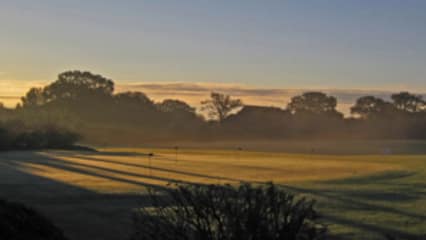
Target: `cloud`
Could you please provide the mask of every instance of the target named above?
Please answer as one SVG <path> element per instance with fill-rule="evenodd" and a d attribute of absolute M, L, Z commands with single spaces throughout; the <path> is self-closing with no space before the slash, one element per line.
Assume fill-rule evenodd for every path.
<path fill-rule="evenodd" d="M 32 87 L 40 87 L 45 85 L 47 83 L 44 81 L 30 81 L 10 80 L 0 80 L 0 96 L 8 96 L 12 95 L 21 96 L 26 92 Z"/>
<path fill-rule="evenodd" d="M 349 115 L 349 109 L 360 96 L 371 95 L 388 100 L 393 92 L 385 90 L 368 90 L 346 89 L 294 89 L 254 87 L 240 84 L 216 83 L 163 82 L 161 83 L 143 82 L 137 83 L 116 83 L 116 92 L 131 91 L 140 91 L 145 93 L 151 98 L 156 101 L 161 101 L 165 99 L 178 99 L 186 101 L 192 106 L 199 107 L 201 101 L 209 97 L 210 92 L 221 92 L 243 100 L 244 104 L 253 105 L 272 106 L 284 108 L 293 96 L 301 94 L 307 91 L 320 91 L 336 97 L 339 100 L 338 109 L 344 113 Z M 20 98 L 32 87 L 41 87 L 48 83 L 41 81 L 32 81 L 0 80 L 0 102 L 2 102 L 7 106 L 11 107 L 17 104 Z M 426 98 L 426 93 L 416 93 L 422 95 Z"/>
<path fill-rule="evenodd" d="M 242 85 L 230 84 L 204 83 L 139 83 L 135 84 L 121 84 L 117 86 L 117 91 L 142 91 L 152 98 L 157 101 L 161 101 L 168 98 L 175 98 L 183 100 L 194 106 L 199 106 L 201 100 L 207 98 L 212 91 L 224 93 L 242 99 L 245 104 L 270 106 L 285 107 L 292 97 L 307 91 L 320 91 L 336 97 L 339 100 L 338 109 L 346 114 L 349 114 L 349 109 L 360 96 L 371 95 L 389 100 L 390 96 L 393 93 L 389 91 L 373 90 L 339 89 L 291 89 L 269 88 L 259 88 Z M 421 94 L 426 97 L 426 94 Z"/>
<path fill-rule="evenodd" d="M 16 106 L 16 104 L 20 101 L 20 97 L 16 96 L 0 96 L 0 103 L 2 103 L 6 106 L 8 107 L 12 107 Z"/>
<path fill-rule="evenodd" d="M 47 83 L 44 81 L 29 81 L 9 80 L 0 80 L 0 102 L 4 103 L 6 106 L 11 107 L 15 106 L 20 100 L 21 96 L 25 95 L 26 92 L 32 87 L 40 87 L 45 85 Z"/>

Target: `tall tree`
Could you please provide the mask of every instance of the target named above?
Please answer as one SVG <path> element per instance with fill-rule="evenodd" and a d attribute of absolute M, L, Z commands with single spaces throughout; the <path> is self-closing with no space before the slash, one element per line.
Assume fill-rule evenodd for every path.
<path fill-rule="evenodd" d="M 111 96 L 114 90 L 114 85 L 113 81 L 104 77 L 100 75 L 92 74 L 91 72 L 73 71 L 68 71 L 58 75 L 58 79 L 54 82 L 45 88 L 45 93 L 49 100 L 64 99 L 75 99 L 87 97 L 106 96 Z"/>
<path fill-rule="evenodd" d="M 114 118 L 119 117 L 117 118 L 122 118 L 133 121 L 138 122 L 138 118 L 139 119 L 143 118 L 145 122 L 146 121 L 157 116 L 157 112 L 154 103 L 148 96 L 141 92 L 135 91 L 131 92 L 125 92 L 116 94 L 113 98 L 114 100 L 114 108 L 114 112 L 119 113 L 121 116 L 114 116 Z"/>
<path fill-rule="evenodd" d="M 206 111 L 208 114 L 210 118 L 218 120 L 220 122 L 227 118 L 232 112 L 239 108 L 243 106 L 242 100 L 238 99 L 233 99 L 228 95 L 223 94 L 214 92 L 212 92 L 209 99 L 201 102 L 202 106 L 202 111 Z"/>
<path fill-rule="evenodd" d="M 115 102 L 121 105 L 138 105 L 139 107 L 148 106 L 150 107 L 153 106 L 153 101 L 144 93 L 136 91 L 127 91 L 129 92 L 125 92 L 119 93 L 114 95 Z"/>
<path fill-rule="evenodd" d="M 354 106 L 350 109 L 352 114 L 356 114 L 365 119 L 372 118 L 382 117 L 386 116 L 390 113 L 394 113 L 394 106 L 390 103 L 383 100 L 383 99 L 372 96 L 365 96 L 358 99 L 357 100 Z"/>
<path fill-rule="evenodd" d="M 414 113 L 423 111 L 426 107 L 426 102 L 421 98 L 423 97 L 419 95 L 415 95 L 408 92 L 399 92 L 401 93 L 393 94 L 391 96 L 394 105 L 397 109 L 405 112 Z"/>
<path fill-rule="evenodd" d="M 182 101 L 178 100 L 171 99 L 167 99 L 162 102 L 158 104 L 157 103 L 157 107 L 160 111 L 165 112 L 174 113 L 178 112 L 182 113 L 195 114 L 195 108 L 192 107 L 186 103 Z"/>
<path fill-rule="evenodd" d="M 40 106 L 46 103 L 47 99 L 46 100 L 46 95 L 43 88 L 37 88 L 33 87 L 27 92 L 25 96 L 21 98 L 23 108 L 24 107 L 33 107 Z"/>
<path fill-rule="evenodd" d="M 299 96 L 293 97 L 287 107 L 290 112 L 294 114 L 303 113 L 322 114 L 337 113 L 336 109 L 337 103 L 336 98 L 332 96 L 328 96 L 321 92 L 306 92 Z"/>

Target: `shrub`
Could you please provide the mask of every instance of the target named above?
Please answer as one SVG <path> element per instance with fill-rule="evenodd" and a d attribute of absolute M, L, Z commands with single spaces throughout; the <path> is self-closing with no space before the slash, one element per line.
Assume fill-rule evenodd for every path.
<path fill-rule="evenodd" d="M 10 149 L 13 144 L 13 141 L 8 130 L 0 127 L 0 150 L 5 150 Z"/>
<path fill-rule="evenodd" d="M 79 135 L 64 129 L 53 126 L 39 126 L 30 128 L 19 122 L 8 122 L 0 124 L 0 150 L 18 150 L 37 149 L 58 148 L 65 149 L 73 147 L 79 139 Z"/>
<path fill-rule="evenodd" d="M 237 240 L 302 240 L 325 239 L 326 228 L 317 222 L 318 215 L 314 208 L 314 201 L 298 198 L 271 183 L 265 186 L 255 187 L 249 184 L 243 184 L 238 187 L 233 187 L 229 185 L 179 185 L 162 196 L 150 190 L 153 207 L 143 207 L 134 214 L 134 225 L 135 229 L 131 239 L 136 240 Z"/>
<path fill-rule="evenodd" d="M 31 209 L 20 204 L 8 202 L 0 199 L 0 239 L 9 240 L 66 240 L 61 230 L 54 226 L 49 220 L 32 209 Z"/>
<path fill-rule="evenodd" d="M 17 137 L 15 143 L 16 148 L 21 149 L 32 149 L 55 148 L 70 148 L 78 141 L 79 137 L 78 135 L 66 130 L 61 129 L 53 127 L 38 128 L 40 129 L 31 130 L 21 133 Z"/>

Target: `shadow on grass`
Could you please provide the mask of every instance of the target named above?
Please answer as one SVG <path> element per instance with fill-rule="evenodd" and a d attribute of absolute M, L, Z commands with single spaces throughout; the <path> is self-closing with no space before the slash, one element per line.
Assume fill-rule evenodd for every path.
<path fill-rule="evenodd" d="M 310 194 L 315 198 L 321 199 L 326 202 L 328 201 L 334 203 L 326 207 L 334 209 L 335 212 L 358 211 L 367 215 L 373 213 L 379 213 L 390 214 L 398 218 L 400 217 L 412 219 L 416 222 L 426 222 L 426 216 L 424 214 L 398 208 L 396 204 L 414 202 L 423 196 L 421 188 L 423 184 L 407 184 L 403 181 L 407 178 L 415 176 L 416 172 L 404 171 L 392 171 L 372 175 L 329 181 L 322 183 L 324 188 L 316 189 L 291 186 L 286 186 L 286 188 L 298 193 Z M 346 216 L 325 214 L 325 220 L 330 223 L 342 225 L 358 229 L 362 232 L 369 232 L 375 235 L 383 236 L 386 234 L 394 236 L 400 239 L 423 239 L 424 235 L 420 235 L 411 232 L 398 229 L 392 226 L 386 226 L 385 223 L 371 222 L 355 218 L 349 218 Z M 167 168 L 155 167 L 144 164 L 123 162 L 107 159 L 101 159 L 82 154 L 73 156 L 83 160 L 94 161 L 144 169 L 149 169 L 195 177 L 242 182 L 240 179 L 227 178 L 211 175 L 207 175 L 184 171 L 175 170 Z M 355 186 L 370 185 L 373 184 L 374 188 L 359 188 Z M 167 160 L 171 161 L 174 159 L 155 159 L 161 156 L 156 156 L 152 160 Z M 388 189 L 389 185 L 399 190 Z"/>
<path fill-rule="evenodd" d="M 1 155 L 0 166 L 0 181 L 1 189 L 0 196 L 12 200 L 21 201 L 31 206 L 38 208 L 60 226 L 71 239 L 93 240 L 100 239 L 121 239 L 129 233 L 130 219 L 132 209 L 143 205 L 150 206 L 150 200 L 139 194 L 108 194 L 95 192 L 75 186 L 71 183 L 61 182 L 32 174 L 25 167 L 25 163 L 31 164 L 33 168 L 43 171 L 43 166 L 102 179 L 131 184 L 143 187 L 149 187 L 159 190 L 167 190 L 167 186 L 152 184 L 144 181 L 143 179 L 170 182 L 180 182 L 173 178 L 153 176 L 146 174 L 130 172 L 101 166 L 105 163 L 137 168 L 145 171 L 150 169 L 155 171 L 178 174 L 185 176 L 231 181 L 237 183 L 242 181 L 237 179 L 177 170 L 153 166 L 147 164 L 123 162 L 106 159 L 100 159 L 93 156 L 120 156 L 149 157 L 141 153 L 79 152 L 55 152 L 55 155 L 76 158 L 87 161 L 74 162 L 35 152 L 10 152 Z M 369 176 L 330 181 L 320 184 L 318 188 L 294 186 L 283 186 L 292 191 L 298 193 L 308 194 L 320 200 L 321 205 L 325 205 L 337 214 L 324 214 L 325 218 L 329 223 L 352 227 L 367 232 L 380 235 L 389 234 L 402 239 L 424 239 L 424 237 L 408 231 L 401 230 L 382 224 L 373 223 L 360 219 L 341 216 L 339 212 L 355 210 L 365 214 L 376 213 L 392 214 L 396 217 L 409 218 L 416 222 L 426 222 L 426 214 L 419 212 L 414 212 L 395 207 L 400 202 L 408 203 L 413 202 L 425 195 L 423 183 L 406 183 L 405 178 L 414 177 L 416 173 L 404 171 L 377 174 Z M 357 235 L 337 236 L 343 239 L 358 239 Z M 373 184 L 374 188 L 365 189 L 356 187 Z M 398 191 L 390 191 L 386 186 L 398 187 Z M 101 163 L 99 165 L 89 164 L 89 161 Z M 154 156 L 154 161 L 162 156 Z M 160 159 L 170 161 L 174 159 Z"/>
<path fill-rule="evenodd" d="M 380 182 L 384 183 L 388 183 L 388 181 L 397 180 L 415 175 L 416 173 L 412 171 L 385 171 L 387 172 L 383 172 L 366 176 L 353 177 L 342 179 L 326 181 L 326 183 L 335 184 L 363 184 L 380 183 Z"/>
<path fill-rule="evenodd" d="M 384 240 L 387 236 L 394 237 L 390 239 L 417 240 L 424 240 L 426 236 L 417 234 L 410 233 L 406 231 L 397 230 L 391 227 L 385 227 L 354 220 L 336 216 L 328 215 L 324 215 L 324 218 L 328 221 L 335 224 L 344 225 L 360 229 L 365 232 L 374 232 L 377 237 L 381 236 Z M 343 235 L 341 236 L 337 235 L 335 239 L 360 239 L 359 236 L 351 236 L 351 238 L 348 238 Z"/>
<path fill-rule="evenodd" d="M 104 240 L 123 239 L 129 234 L 131 226 L 131 215 L 134 208 L 145 206 L 150 206 L 150 198 L 143 194 L 113 194 L 96 192 L 76 186 L 73 182 L 60 181 L 36 175 L 32 173 L 27 164 L 39 171 L 43 171 L 42 166 L 47 166 L 51 168 L 124 183 L 129 183 L 144 187 L 148 187 L 163 191 L 167 187 L 152 184 L 141 181 L 135 181 L 111 175 L 118 174 L 124 174 L 130 177 L 129 173 L 81 164 L 70 164 L 59 159 L 34 152 L 26 151 L 24 152 L 9 152 L 0 154 L 0 189 L 0 198 L 23 203 L 34 208 L 48 217 L 64 231 L 68 238 L 78 240 Z M 150 178 L 149 176 L 139 174 L 135 177 Z M 166 181 L 170 179 L 160 179 Z"/>
<path fill-rule="evenodd" d="M 424 193 L 422 190 L 423 183 L 416 186 L 404 183 L 405 179 L 416 175 L 416 172 L 398 171 L 392 171 L 368 176 L 329 181 L 321 183 L 315 187 L 298 187 L 285 185 L 284 187 L 296 193 L 308 194 L 318 199 L 322 206 L 327 206 L 334 214 L 327 213 L 323 214 L 326 221 L 333 224 L 343 225 L 361 230 L 363 232 L 369 232 L 383 237 L 387 235 L 400 239 L 426 239 L 425 233 L 413 233 L 409 231 L 402 230 L 400 225 L 398 230 L 392 226 L 386 226 L 386 222 L 380 223 L 380 219 L 373 223 L 365 220 L 365 217 L 360 218 L 343 216 L 346 211 L 355 211 L 359 214 L 366 216 L 370 214 L 384 214 L 388 215 L 387 219 L 382 221 L 391 222 L 393 217 L 396 223 L 402 218 L 420 224 L 426 223 L 426 214 L 421 212 L 416 212 L 403 209 L 404 207 L 397 208 L 398 204 L 403 203 L 405 207 L 409 204 L 417 201 L 423 199 Z M 337 239 L 353 239 L 353 237 L 347 237 L 341 236 Z"/>
<path fill-rule="evenodd" d="M 146 170 L 149 169 L 166 173 L 170 173 L 193 177 L 203 178 L 216 180 L 236 182 L 245 182 L 241 179 L 224 177 L 197 173 L 185 171 L 178 170 L 174 170 L 169 168 L 158 167 L 146 164 L 138 163 L 132 163 L 116 161 L 108 159 L 102 159 L 91 157 L 87 155 L 76 154 L 71 156 L 74 158 L 78 158 L 82 160 L 95 161 L 93 162 L 106 163 L 115 164 L 123 166 L 139 168 Z M 155 156 L 152 161 L 162 160 L 166 159 L 168 161 L 173 162 L 177 161 L 173 159 L 169 159 L 162 157 L 159 159 Z M 173 182 L 181 182 L 174 179 L 164 179 L 162 180 Z M 140 155 L 143 156 L 148 157 L 148 155 Z M 69 154 L 65 156 L 70 156 Z"/>

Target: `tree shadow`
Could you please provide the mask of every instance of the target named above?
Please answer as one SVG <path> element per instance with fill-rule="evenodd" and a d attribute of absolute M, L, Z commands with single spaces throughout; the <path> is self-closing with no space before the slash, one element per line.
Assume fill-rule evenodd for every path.
<path fill-rule="evenodd" d="M 421 240 L 425 239 L 426 235 L 421 235 L 410 233 L 406 231 L 397 230 L 391 227 L 385 227 L 358 221 L 351 219 L 336 216 L 328 215 L 324 215 L 324 218 L 333 223 L 341 225 L 345 225 L 350 227 L 354 227 L 362 230 L 365 232 L 374 232 L 377 237 L 381 237 L 383 240 L 387 236 L 394 237 L 391 239 L 417 240 Z M 359 236 L 352 236 L 348 238 L 344 236 L 335 236 L 339 239 L 359 239 Z"/>
<path fill-rule="evenodd" d="M 130 232 L 132 209 L 143 206 L 150 206 L 150 200 L 143 194 L 124 193 L 116 194 L 100 193 L 76 186 L 72 183 L 55 180 L 35 175 L 28 170 L 25 164 L 31 164 L 31 168 L 41 172 L 47 167 L 122 183 L 136 185 L 142 188 L 151 188 L 161 191 L 167 191 L 167 185 L 150 184 L 148 180 L 167 182 L 183 182 L 169 177 L 162 177 L 105 167 L 104 164 L 115 164 L 143 170 L 150 170 L 216 180 L 224 180 L 239 183 L 244 180 L 208 175 L 153 166 L 148 164 L 123 162 L 107 159 L 99 159 L 93 155 L 108 156 L 121 156 L 148 157 L 148 155 L 137 153 L 102 154 L 87 152 L 55 152 L 55 156 L 36 152 L 10 152 L 0 154 L 0 184 L 1 188 L 0 197 L 34 206 L 60 226 L 71 239 L 102 239 L 109 240 L 122 238 Z M 293 192 L 311 195 L 319 200 L 323 206 L 325 202 L 333 203 L 329 207 L 341 212 L 357 210 L 366 214 L 373 213 L 384 213 L 399 217 L 410 218 L 417 222 L 426 222 L 426 215 L 394 207 L 394 203 L 414 201 L 424 195 L 423 183 L 409 184 L 399 180 L 416 175 L 416 173 L 400 171 L 383 173 L 369 176 L 323 182 L 320 188 L 311 188 L 296 186 L 282 185 Z M 354 218 L 326 214 L 324 219 L 330 223 L 353 227 L 363 231 L 381 235 L 388 234 L 404 239 L 422 239 L 422 237 L 407 231 L 393 229 L 389 226 L 385 226 L 367 222 Z M 359 186 L 375 183 L 379 188 L 367 190 L 362 188 L 351 190 L 350 186 Z M 385 188 L 380 188 L 390 184 L 402 188 L 396 192 L 387 192 Z M 88 161 L 68 161 L 60 157 L 70 157 Z M 159 161 L 163 156 L 156 156 L 152 158 Z M 99 164 L 89 164 L 89 160 Z M 344 235 L 336 237 L 344 239 Z M 391 203 L 384 205 L 380 203 Z M 164 159 L 169 161 L 173 159 Z"/>
<path fill-rule="evenodd" d="M 363 184 L 380 183 L 378 182 L 386 183 L 389 181 L 396 180 L 412 176 L 414 176 L 416 173 L 412 171 L 385 171 L 387 172 L 383 172 L 366 176 L 360 176 L 341 179 L 335 180 L 330 180 L 326 181 L 326 183 L 337 184 Z"/>
<path fill-rule="evenodd" d="M 400 219 L 410 219 L 410 221 L 422 224 L 426 222 L 426 213 L 409 211 L 397 205 L 403 202 L 403 206 L 413 203 L 422 198 L 422 183 L 416 188 L 409 184 L 397 184 L 405 178 L 414 176 L 417 173 L 402 171 L 393 171 L 367 176 L 322 182 L 317 187 L 283 186 L 291 191 L 303 194 L 307 194 L 319 200 L 320 205 L 333 210 L 333 215 L 328 213 L 324 214 L 324 219 L 329 223 L 351 227 L 380 236 L 390 235 L 398 239 L 424 239 L 425 235 L 419 235 L 406 230 L 395 229 L 390 225 L 386 226 L 384 222 L 380 224 L 366 221 L 357 217 L 343 216 L 346 211 L 361 213 L 365 216 L 372 214 L 386 214 L 387 222 L 392 220 L 387 218 L 393 218 L 397 221 Z M 338 239 L 349 239 L 342 236 L 337 236 Z"/>
<path fill-rule="evenodd" d="M 119 239 L 128 235 L 131 229 L 131 217 L 133 209 L 143 206 L 150 206 L 150 199 L 142 193 L 125 193 L 116 194 L 95 192 L 68 182 L 55 180 L 50 178 L 39 176 L 31 172 L 31 170 L 43 171 L 43 166 L 66 171 L 125 183 L 129 183 L 162 191 L 167 190 L 167 186 L 161 186 L 140 181 L 131 181 L 127 179 L 111 176 L 94 172 L 93 166 L 74 165 L 66 163 L 59 159 L 36 152 L 15 152 L 1 153 L 0 168 L 0 198 L 23 203 L 34 208 L 49 218 L 62 229 L 70 239 L 87 240 L 99 239 L 100 240 Z M 139 175 L 137 176 L 149 179 L 149 176 Z M 116 172 L 114 173 L 128 174 L 124 172 Z M 31 163 L 31 169 L 26 165 Z M 97 170 L 107 170 L 98 168 Z M 169 179 L 160 179 L 166 181 Z M 84 169 L 77 168 L 84 167 Z"/>
<path fill-rule="evenodd" d="M 169 168 L 158 167 L 150 165 L 139 163 L 132 163 L 116 161 L 108 159 L 101 159 L 92 157 L 85 155 L 78 154 L 71 156 L 74 158 L 78 158 L 82 160 L 86 160 L 98 162 L 103 163 L 108 163 L 137 168 L 159 171 L 159 172 L 172 173 L 186 176 L 202 178 L 224 181 L 239 182 L 248 182 L 241 179 L 225 177 L 210 175 L 191 172 L 178 170 L 174 170 Z M 177 162 L 173 159 L 169 159 L 162 157 L 152 157 L 153 161 L 162 160 L 167 159 L 165 160 L 170 161 Z M 170 182 L 181 182 L 173 179 L 169 179 Z M 147 157 L 149 155 L 141 155 Z"/>
<path fill-rule="evenodd" d="M 149 153 L 131 152 L 125 152 L 107 151 L 100 151 L 96 152 L 91 154 L 93 154 L 105 156 L 138 156 L 149 156 Z"/>

